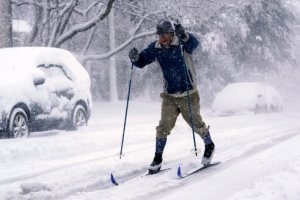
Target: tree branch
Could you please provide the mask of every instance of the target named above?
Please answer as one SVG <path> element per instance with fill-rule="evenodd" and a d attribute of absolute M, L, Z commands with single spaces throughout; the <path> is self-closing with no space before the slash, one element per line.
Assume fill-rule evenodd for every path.
<path fill-rule="evenodd" d="M 71 16 L 74 10 L 74 9 L 78 4 L 78 0 L 74 0 L 76 1 L 72 1 L 74 2 L 72 3 L 71 4 L 68 8 L 67 10 L 63 15 L 61 19 L 62 22 L 59 30 L 59 35 L 63 35 L 62 34 L 64 31 Z"/>
<path fill-rule="evenodd" d="M 42 8 L 43 4 L 44 3 L 40 3 L 32 0 L 23 1 L 19 0 L 12 0 L 11 3 L 16 5 L 18 7 L 24 5 L 28 5 L 41 6 Z"/>
<path fill-rule="evenodd" d="M 122 50 L 134 41 L 138 39 L 143 37 L 155 35 L 156 34 L 156 30 L 151 30 L 153 31 L 149 31 L 138 34 L 134 36 L 133 36 L 127 40 L 121 45 L 115 49 L 107 53 L 99 55 L 89 55 L 87 56 L 81 55 L 81 57 L 79 58 L 82 64 L 88 60 L 101 60 L 106 59 L 119 52 Z"/>
<path fill-rule="evenodd" d="M 42 8 L 38 6 L 35 6 L 35 9 L 34 22 L 32 27 L 27 41 L 27 45 L 31 46 L 33 42 L 37 36 L 37 35 L 39 31 L 40 20 L 42 17 Z"/>
<path fill-rule="evenodd" d="M 85 46 L 84 47 L 81 53 L 81 55 L 85 55 L 92 41 L 92 39 L 93 37 L 97 26 L 94 26 L 92 29 L 88 39 Z"/>
<path fill-rule="evenodd" d="M 79 9 L 75 7 L 74 12 L 76 12 L 78 14 L 86 17 L 89 12 L 98 4 L 101 3 L 99 0 L 98 1 L 94 1 L 87 9 L 83 10 Z"/>
<path fill-rule="evenodd" d="M 57 40 L 54 45 L 56 47 L 58 47 L 69 39 L 76 35 L 77 33 L 82 32 L 88 30 L 104 19 L 109 13 L 115 0 L 109 0 L 107 4 L 106 8 L 103 12 L 99 12 L 99 14 L 95 17 L 89 21 L 81 24 L 76 25 L 68 31 L 60 36 Z"/>

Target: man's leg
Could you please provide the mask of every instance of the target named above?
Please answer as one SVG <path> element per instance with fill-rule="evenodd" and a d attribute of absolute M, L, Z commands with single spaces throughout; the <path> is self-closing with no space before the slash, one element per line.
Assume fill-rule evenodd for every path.
<path fill-rule="evenodd" d="M 162 162 L 162 155 L 167 141 L 167 137 L 171 132 L 171 131 L 175 125 L 176 121 L 177 118 L 180 112 L 175 103 L 174 102 L 174 98 L 163 94 L 160 96 L 163 98 L 161 110 L 161 119 L 159 122 L 159 126 L 156 127 L 157 132 L 156 135 L 156 141 L 155 156 L 152 163 L 150 165 L 149 170 L 154 172 L 159 170 L 161 166 Z"/>
<path fill-rule="evenodd" d="M 200 100 L 199 93 L 197 92 L 192 94 L 191 93 L 190 97 L 192 113 L 193 118 L 194 130 L 203 140 L 205 145 L 205 149 L 204 154 L 202 160 L 202 165 L 206 165 L 210 163 L 213 157 L 215 147 L 210 135 L 209 129 L 203 121 L 201 116 L 200 113 Z M 190 112 L 189 107 L 187 101 L 188 101 L 187 97 L 181 98 L 180 109 L 183 116 L 183 117 L 187 123 L 191 126 L 192 126 L 191 122 L 190 121 Z"/>
<path fill-rule="evenodd" d="M 167 138 L 160 138 L 156 137 L 156 141 L 155 156 L 153 160 L 148 169 L 149 169 L 150 174 L 151 172 L 154 173 L 160 170 L 162 163 L 162 157 L 163 151 L 165 147 L 167 140 Z"/>
<path fill-rule="evenodd" d="M 200 100 L 198 92 L 197 92 L 190 95 L 190 99 L 192 112 L 193 122 L 194 127 L 194 131 L 201 136 L 201 138 L 205 137 L 207 135 L 208 131 L 208 129 L 205 123 L 204 123 L 200 114 Z M 178 101 L 180 105 L 180 110 L 184 119 L 189 125 L 189 126 L 193 126 L 192 125 L 190 121 L 190 112 L 188 102 L 188 97 L 184 97 L 179 99 Z"/>
<path fill-rule="evenodd" d="M 175 101 L 175 98 L 164 94 L 163 94 L 160 96 L 164 99 L 162 101 L 161 114 L 161 118 L 159 122 L 159 124 L 156 128 L 157 131 L 156 136 L 158 138 L 167 138 L 167 137 L 171 132 L 171 131 L 174 127 L 178 116 L 180 113 L 180 109 L 179 111 L 178 106 Z"/>

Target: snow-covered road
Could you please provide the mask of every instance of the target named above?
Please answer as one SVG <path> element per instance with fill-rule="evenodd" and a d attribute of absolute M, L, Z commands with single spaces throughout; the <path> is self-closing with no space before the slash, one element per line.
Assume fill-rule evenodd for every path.
<path fill-rule="evenodd" d="M 99 102 L 95 103 L 91 119 L 88 126 L 76 131 L 51 131 L 39 133 L 32 133 L 30 138 L 24 139 L 12 139 L 0 140 L 0 199 L 9 200 L 29 199 L 34 200 L 54 200 L 65 199 L 69 200 L 130 199 L 207 199 L 214 200 L 251 199 L 264 200 L 285 199 L 292 200 L 300 199 L 300 111 L 284 111 L 280 113 L 223 117 L 212 117 L 209 110 L 201 111 L 205 122 L 211 126 L 211 133 L 216 145 L 215 161 L 222 161 L 222 164 L 206 170 L 185 179 L 179 179 L 176 175 L 176 170 L 179 165 L 186 171 L 200 164 L 201 156 L 197 157 L 189 151 L 193 148 L 192 132 L 180 116 L 172 133 L 168 138 L 168 143 L 165 149 L 163 167 L 173 167 L 168 171 L 155 176 L 139 177 L 146 171 L 154 156 L 155 128 L 160 117 L 160 102 L 131 101 L 129 108 L 122 160 L 119 157 L 126 102 L 117 102 L 113 103 Z M 110 182 L 110 173 L 113 173 L 115 177 L 121 184 L 115 188 Z M 198 148 L 203 149 L 203 141 L 196 136 Z"/>

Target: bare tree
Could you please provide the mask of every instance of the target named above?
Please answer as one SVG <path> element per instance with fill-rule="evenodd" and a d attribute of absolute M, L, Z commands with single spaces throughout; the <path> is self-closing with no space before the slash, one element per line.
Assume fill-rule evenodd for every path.
<path fill-rule="evenodd" d="M 117 88 L 116 71 L 117 65 L 116 60 L 116 56 L 114 55 L 109 58 L 109 83 L 110 89 L 109 93 L 110 97 L 110 101 L 117 101 L 118 99 Z M 114 50 L 116 45 L 115 26 L 115 22 L 114 9 L 112 8 L 110 13 L 108 16 L 109 35 L 109 48 L 110 50 Z"/>
<path fill-rule="evenodd" d="M 86 10 L 82 10 L 78 8 L 79 3 L 80 4 L 79 0 L 60 1 L 56 0 L 55 1 L 45 0 L 35 0 L 37 1 L 30 0 L 26 1 L 20 0 L 13 0 L 13 4 L 17 7 L 27 5 L 35 7 L 35 18 L 32 31 L 28 41 L 28 45 L 32 45 L 35 40 L 39 37 L 39 38 L 45 46 L 56 47 L 60 47 L 64 43 L 76 35 L 81 32 L 87 31 L 95 26 L 105 18 L 106 18 L 110 11 L 115 0 L 109 0 L 105 5 L 99 1 L 94 1 Z M 77 14 L 82 16 L 86 14 L 93 10 L 94 11 L 92 17 L 88 21 L 70 24 L 71 18 L 72 15 Z"/>

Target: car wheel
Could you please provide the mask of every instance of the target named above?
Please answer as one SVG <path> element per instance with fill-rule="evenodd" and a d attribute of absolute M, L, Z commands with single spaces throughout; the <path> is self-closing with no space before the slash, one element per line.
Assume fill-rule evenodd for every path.
<path fill-rule="evenodd" d="M 274 107 L 272 104 L 271 108 L 272 112 L 278 112 L 279 111 L 279 107 Z"/>
<path fill-rule="evenodd" d="M 269 112 L 268 111 L 268 106 L 266 105 L 264 106 L 262 111 L 265 113 Z"/>
<path fill-rule="evenodd" d="M 271 109 L 269 109 L 273 112 L 275 112 L 276 111 L 273 105 L 271 105 Z"/>
<path fill-rule="evenodd" d="M 8 129 L 8 136 L 12 138 L 25 138 L 29 137 L 30 131 L 29 132 L 29 127 L 28 118 L 24 110 L 20 108 L 16 108 L 12 110 L 9 120 Z"/>
<path fill-rule="evenodd" d="M 258 105 L 256 105 L 253 110 L 254 112 L 254 114 L 258 114 L 259 113 L 259 109 Z"/>
<path fill-rule="evenodd" d="M 267 106 L 268 105 L 261 106 L 261 107 L 257 105 L 256 105 L 254 109 L 253 109 L 255 114 L 257 114 L 261 113 L 266 112 L 268 111 Z"/>
<path fill-rule="evenodd" d="M 87 122 L 86 117 L 86 112 L 83 106 L 81 105 L 76 105 L 74 109 L 72 120 L 72 128 L 75 129 L 76 129 L 81 126 L 86 126 Z"/>

